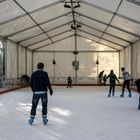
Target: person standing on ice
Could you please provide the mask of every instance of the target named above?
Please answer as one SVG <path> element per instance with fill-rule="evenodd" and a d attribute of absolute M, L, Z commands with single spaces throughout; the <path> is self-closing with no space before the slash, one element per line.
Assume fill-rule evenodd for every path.
<path fill-rule="evenodd" d="M 98 85 L 101 86 L 102 84 L 103 76 L 104 70 L 100 72 L 98 76 Z"/>
<path fill-rule="evenodd" d="M 117 77 L 114 73 L 112 69 L 110 72 L 110 74 L 105 78 L 108 79 L 109 78 L 110 87 L 108 97 L 110 97 L 111 95 L 111 91 L 112 93 L 112 97 L 113 95 L 114 97 L 115 90 L 116 80 L 119 84 L 119 81 Z"/>
<path fill-rule="evenodd" d="M 123 80 L 122 93 L 120 96 L 120 97 L 124 97 L 124 92 L 126 85 L 129 92 L 129 95 L 127 96 L 131 97 L 132 96 L 131 93 L 130 86 L 130 82 L 131 78 L 129 73 L 126 71 L 125 72 L 125 68 L 123 67 L 121 67 L 122 75 Z"/>
<path fill-rule="evenodd" d="M 53 93 L 48 75 L 49 74 L 45 71 L 43 71 L 44 67 L 44 64 L 41 62 L 37 64 L 37 66 L 38 70 L 32 73 L 31 78 L 31 88 L 33 92 L 32 102 L 32 106 L 30 114 L 30 119 L 28 121 L 29 124 L 32 125 L 36 114 L 36 109 L 40 98 L 42 102 L 42 120 L 44 125 L 46 125 L 48 121 L 47 116 L 47 106 L 48 100 L 47 91 L 49 88 L 50 94 L 51 96 Z"/>
<path fill-rule="evenodd" d="M 70 87 L 72 87 L 72 80 L 70 76 L 68 76 L 67 81 L 67 88 Z"/>

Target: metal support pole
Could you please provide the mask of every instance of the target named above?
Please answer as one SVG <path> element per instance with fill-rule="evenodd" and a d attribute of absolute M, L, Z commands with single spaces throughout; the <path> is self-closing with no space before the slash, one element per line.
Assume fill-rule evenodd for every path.
<path fill-rule="evenodd" d="M 27 76 L 27 48 L 25 48 L 25 72 Z"/>
<path fill-rule="evenodd" d="M 53 63 L 52 61 L 53 65 L 53 76 L 54 74 L 53 80 L 53 84 L 55 84 L 56 73 L 55 72 L 56 67 L 54 66 L 56 65 L 55 58 L 55 52 L 53 52 Z"/>
<path fill-rule="evenodd" d="M 120 63 L 121 65 L 120 60 L 121 62 L 120 55 L 120 51 L 119 53 L 119 77 L 121 77 L 121 71 L 120 70 L 121 68 Z"/>
<path fill-rule="evenodd" d="M 3 42 L 3 79 L 6 79 L 7 77 L 7 39 L 4 39 Z"/>
<path fill-rule="evenodd" d="M 97 58 L 96 62 L 97 68 L 97 83 L 98 85 L 98 81 L 99 69 L 99 63 L 98 56 L 98 52 L 97 54 Z"/>
<path fill-rule="evenodd" d="M 130 53 L 131 57 L 130 55 L 131 59 L 130 62 L 131 60 L 130 65 L 130 73 L 133 78 L 133 56 L 132 58 L 133 54 L 132 56 L 133 52 L 133 47 L 132 49 L 133 46 L 131 42 L 130 47 Z"/>
<path fill-rule="evenodd" d="M 32 73 L 34 70 L 33 68 L 34 64 L 34 52 L 32 50 Z"/>
<path fill-rule="evenodd" d="M 19 44 L 17 44 L 17 78 L 19 78 Z"/>
<path fill-rule="evenodd" d="M 75 62 L 77 62 L 77 40 L 76 29 L 75 31 L 75 53 L 76 51 L 75 56 Z M 77 84 L 77 68 L 75 66 L 75 84 Z"/>

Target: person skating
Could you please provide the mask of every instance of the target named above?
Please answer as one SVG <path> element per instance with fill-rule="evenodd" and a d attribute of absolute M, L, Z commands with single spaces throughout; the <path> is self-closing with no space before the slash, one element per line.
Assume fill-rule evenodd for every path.
<path fill-rule="evenodd" d="M 103 81 L 104 87 L 106 84 L 107 79 L 106 76 L 107 78 L 106 74 L 103 76 Z"/>
<path fill-rule="evenodd" d="M 114 73 L 112 69 L 110 72 L 110 74 L 105 78 L 108 79 L 109 77 L 109 81 L 110 85 L 108 97 L 110 97 L 111 95 L 112 92 L 112 97 L 113 95 L 114 97 L 115 90 L 116 80 L 119 84 L 119 81 L 117 77 Z"/>
<path fill-rule="evenodd" d="M 124 92 L 126 85 L 129 92 L 129 95 L 127 96 L 131 97 L 132 96 L 130 88 L 130 82 L 131 78 L 129 73 L 127 71 L 126 72 L 124 67 L 123 67 L 121 67 L 122 75 L 123 80 L 122 93 L 120 96 L 120 97 L 124 97 Z"/>
<path fill-rule="evenodd" d="M 67 81 L 67 88 L 70 87 L 72 87 L 72 80 L 70 76 L 68 76 Z"/>
<path fill-rule="evenodd" d="M 50 94 L 51 96 L 53 93 L 48 75 L 49 74 L 45 71 L 43 71 L 44 67 L 44 64 L 41 62 L 37 64 L 37 66 L 38 70 L 32 73 L 31 78 L 31 88 L 33 92 L 32 102 L 32 106 L 30 114 L 30 119 L 28 121 L 29 124 L 32 125 L 34 121 L 36 113 L 36 109 L 39 101 L 40 98 L 42 102 L 42 118 L 44 125 L 47 124 L 48 121 L 47 116 L 47 104 L 48 102 L 47 91 L 49 88 Z"/>
<path fill-rule="evenodd" d="M 98 85 L 101 86 L 102 85 L 103 75 L 104 71 L 101 71 L 98 76 Z"/>
<path fill-rule="evenodd" d="M 137 89 L 138 94 L 139 92 L 139 101 L 138 110 L 140 110 L 140 79 L 137 79 L 135 82 Z"/>

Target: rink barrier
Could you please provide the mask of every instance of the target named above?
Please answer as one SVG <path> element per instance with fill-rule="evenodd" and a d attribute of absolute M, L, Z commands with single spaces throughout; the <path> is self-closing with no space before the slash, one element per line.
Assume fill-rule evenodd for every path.
<path fill-rule="evenodd" d="M 20 87 L 8 88 L 10 89 L 6 88 L 8 89 L 3 88 L 1 89 L 0 87 L 0 95 L 6 93 L 17 90 L 23 88 L 28 87 L 26 86 L 20 86 Z"/>
<path fill-rule="evenodd" d="M 12 78 L 8 79 L 0 80 L 0 94 L 8 92 L 22 88 L 27 87 L 26 82 L 26 81 L 20 78 Z M 72 77 L 73 83 L 72 81 L 72 86 L 100 86 L 97 83 L 97 77 L 77 77 L 79 78 Z M 53 87 L 54 86 L 67 86 L 67 77 L 50 77 L 50 81 Z M 131 89 L 135 91 L 136 91 L 135 80 L 131 81 Z M 122 81 L 119 82 L 121 82 L 120 84 L 116 84 L 116 86 L 122 86 Z M 105 86 L 109 86 L 108 80 L 107 83 Z M 103 86 L 105 85 L 100 85 Z"/>
<path fill-rule="evenodd" d="M 24 79 L 18 78 L 10 78 L 8 79 L 1 79 L 0 82 L 0 94 L 6 93 L 12 91 L 26 87 L 27 87 L 26 83 L 27 82 L 22 80 Z"/>

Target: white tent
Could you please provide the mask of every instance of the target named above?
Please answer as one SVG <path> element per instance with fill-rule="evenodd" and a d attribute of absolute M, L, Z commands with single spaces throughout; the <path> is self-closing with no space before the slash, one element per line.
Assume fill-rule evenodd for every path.
<path fill-rule="evenodd" d="M 16 78 L 21 77 L 22 74 L 26 74 L 30 75 L 36 68 L 36 64 L 41 61 L 45 64 L 45 70 L 47 70 L 54 83 L 64 83 L 67 76 L 70 75 L 74 78 L 76 83 L 91 83 L 101 70 L 105 70 L 105 73 L 109 73 L 110 69 L 114 69 L 115 73 L 119 76 L 120 67 L 124 65 L 131 74 L 132 74 L 133 78 L 139 78 L 140 73 L 138 61 L 140 58 L 140 0 L 0 0 L 0 39 L 3 44 L 3 55 L 5 59 L 2 60 L 4 74 L 5 78 Z M 98 60 L 99 64 L 96 64 Z M 55 60 L 56 64 L 53 63 Z"/>

